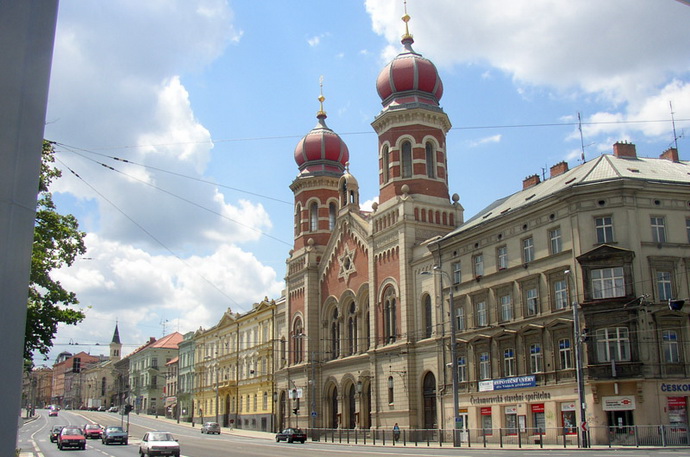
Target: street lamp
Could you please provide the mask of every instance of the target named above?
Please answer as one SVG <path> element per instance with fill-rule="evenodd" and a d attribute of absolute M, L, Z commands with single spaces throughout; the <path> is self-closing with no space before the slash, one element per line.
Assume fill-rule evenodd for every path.
<path fill-rule="evenodd" d="M 309 342 L 310 358 L 310 364 L 312 369 L 312 373 L 311 380 L 309 380 L 310 389 L 311 405 L 311 419 L 312 441 L 315 439 L 314 432 L 315 427 L 316 411 L 316 400 L 315 396 L 316 388 L 315 366 L 314 353 L 313 349 L 311 346 L 311 342 Z M 308 335 L 301 333 L 293 337 L 298 339 L 305 339 L 309 340 Z"/>
<path fill-rule="evenodd" d="M 584 379 L 582 355 L 582 333 L 580 328 L 579 311 L 579 305 L 576 299 L 571 302 L 573 317 L 573 331 L 575 351 L 576 376 L 578 400 L 579 426 L 578 434 L 580 447 L 588 448 L 586 416 L 586 405 L 584 395 Z M 566 293 L 568 301 L 570 302 L 570 282 L 571 270 L 565 270 L 564 273 L 566 280 Z"/>
<path fill-rule="evenodd" d="M 454 421 L 453 428 L 453 446 L 456 447 L 460 446 L 457 427 L 460 421 L 459 414 L 459 395 L 458 391 L 459 387 L 458 372 L 458 363 L 456 333 L 456 320 L 452 281 L 449 274 L 443 270 L 438 266 L 434 266 L 432 271 L 422 271 L 419 275 L 432 275 L 439 272 L 441 280 L 441 297 L 443 297 L 443 275 L 447 277 L 450 286 L 449 291 L 449 297 L 450 329 L 451 359 L 452 374 L 453 412 Z"/>

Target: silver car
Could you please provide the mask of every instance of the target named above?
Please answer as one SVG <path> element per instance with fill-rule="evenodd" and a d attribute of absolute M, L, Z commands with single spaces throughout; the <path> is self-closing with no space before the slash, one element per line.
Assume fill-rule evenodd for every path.
<path fill-rule="evenodd" d="M 204 434 L 204 433 L 209 434 L 220 434 L 220 427 L 218 423 L 216 422 L 207 422 L 202 425 L 201 429 L 201 433 Z"/>

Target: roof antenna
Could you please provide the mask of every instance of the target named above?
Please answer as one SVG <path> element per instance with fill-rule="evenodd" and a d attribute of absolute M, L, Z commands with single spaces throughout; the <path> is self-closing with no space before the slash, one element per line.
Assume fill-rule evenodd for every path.
<path fill-rule="evenodd" d="M 584 165 L 585 162 L 586 164 L 585 153 L 585 148 L 583 138 L 582 124 L 580 112 L 577 113 L 578 117 L 578 129 L 580 134 L 581 146 L 581 159 Z"/>
<path fill-rule="evenodd" d="M 160 325 L 162 325 L 163 329 L 163 336 L 166 336 L 166 324 L 170 321 L 166 319 L 161 319 Z"/>
<path fill-rule="evenodd" d="M 678 144 L 677 141 L 678 137 L 676 131 L 674 113 L 671 100 L 669 102 L 670 110 L 671 114 L 673 131 L 674 143 L 674 147 L 677 152 L 678 148 Z"/>

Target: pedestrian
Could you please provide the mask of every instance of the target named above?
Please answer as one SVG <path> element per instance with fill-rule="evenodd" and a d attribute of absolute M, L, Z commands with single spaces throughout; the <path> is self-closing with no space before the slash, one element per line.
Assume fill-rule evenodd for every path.
<path fill-rule="evenodd" d="M 400 428 L 397 422 L 394 425 L 393 429 L 393 433 L 394 441 L 396 442 L 399 440 L 400 436 Z"/>

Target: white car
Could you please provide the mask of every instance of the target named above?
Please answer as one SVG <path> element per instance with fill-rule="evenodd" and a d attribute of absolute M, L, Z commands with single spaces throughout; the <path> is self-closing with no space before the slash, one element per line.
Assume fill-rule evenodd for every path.
<path fill-rule="evenodd" d="M 170 432 L 158 431 L 152 431 L 146 433 L 142 439 L 139 449 L 140 456 L 145 456 L 149 457 L 156 456 L 169 456 L 180 457 L 180 445 Z"/>

